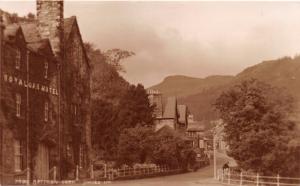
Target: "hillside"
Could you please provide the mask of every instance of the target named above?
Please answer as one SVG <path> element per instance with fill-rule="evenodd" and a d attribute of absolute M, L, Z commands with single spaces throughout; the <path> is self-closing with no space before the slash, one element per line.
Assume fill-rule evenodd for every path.
<path fill-rule="evenodd" d="M 268 83 L 274 86 L 281 87 L 285 89 L 289 93 L 299 102 L 300 98 L 300 57 L 291 58 L 287 57 L 281 59 L 266 61 L 247 68 L 235 76 L 212 76 L 204 79 L 180 76 L 175 76 L 167 77 L 162 83 L 149 88 L 156 89 L 162 92 L 165 97 L 173 95 L 178 97 L 178 102 L 189 106 L 190 111 L 194 114 L 196 119 L 207 121 L 217 118 L 216 113 L 212 105 L 220 94 L 228 88 L 246 79 L 255 78 Z"/>
<path fill-rule="evenodd" d="M 164 96 L 167 97 L 176 95 L 178 97 L 185 97 L 196 94 L 211 88 L 211 87 L 215 87 L 224 85 L 232 81 L 233 80 L 233 76 L 210 76 L 204 79 L 178 75 L 174 76 L 170 76 L 165 78 L 162 83 L 159 84 L 151 87 L 149 89 L 159 90 L 159 91 L 163 92 Z"/>

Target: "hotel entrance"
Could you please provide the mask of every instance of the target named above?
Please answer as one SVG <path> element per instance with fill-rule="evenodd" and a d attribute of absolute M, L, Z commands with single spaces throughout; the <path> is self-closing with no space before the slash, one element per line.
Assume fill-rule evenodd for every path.
<path fill-rule="evenodd" d="M 35 174 L 37 179 L 42 180 L 48 180 L 49 178 L 49 147 L 47 145 L 43 144 L 39 144 L 37 152 L 36 161 Z"/>

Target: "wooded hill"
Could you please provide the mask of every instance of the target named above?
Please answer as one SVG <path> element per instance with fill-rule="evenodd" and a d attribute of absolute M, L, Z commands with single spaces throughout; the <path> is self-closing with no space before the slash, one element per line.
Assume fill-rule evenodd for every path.
<path fill-rule="evenodd" d="M 188 105 L 190 110 L 195 116 L 196 120 L 209 121 L 217 118 L 217 115 L 214 109 L 213 105 L 217 97 L 228 88 L 244 80 L 254 78 L 265 82 L 277 87 L 281 87 L 294 97 L 296 102 L 298 103 L 300 99 L 300 57 L 298 56 L 293 58 L 289 57 L 286 57 L 275 60 L 265 61 L 256 65 L 247 68 L 235 76 L 210 76 L 206 78 L 196 78 L 184 76 L 170 76 L 164 79 L 162 83 L 151 87 L 148 89 L 153 89 L 161 91 L 165 98 L 169 96 L 177 96 L 179 103 Z"/>

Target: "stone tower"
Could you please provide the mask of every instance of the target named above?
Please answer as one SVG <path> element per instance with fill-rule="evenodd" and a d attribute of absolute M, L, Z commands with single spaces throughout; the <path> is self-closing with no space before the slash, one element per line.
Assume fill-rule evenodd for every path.
<path fill-rule="evenodd" d="M 41 38 L 45 39 L 49 39 L 51 44 L 52 49 L 56 57 L 61 59 L 63 56 L 62 57 L 63 49 L 63 30 L 64 22 L 63 24 L 64 15 L 63 17 L 64 11 L 64 4 L 63 0 L 37 0 L 37 14 L 38 30 L 41 37 Z"/>
<path fill-rule="evenodd" d="M 162 95 L 159 91 L 155 90 L 148 90 L 147 92 L 150 105 L 152 106 L 155 105 L 154 112 L 155 113 L 153 113 L 156 118 L 161 118 L 163 114 L 163 108 L 162 103 L 163 105 Z"/>

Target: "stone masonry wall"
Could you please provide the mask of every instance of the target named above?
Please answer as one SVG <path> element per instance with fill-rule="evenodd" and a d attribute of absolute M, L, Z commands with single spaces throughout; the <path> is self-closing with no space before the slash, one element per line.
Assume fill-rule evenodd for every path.
<path fill-rule="evenodd" d="M 37 0 L 37 11 L 38 29 L 40 34 L 43 39 L 49 39 L 51 44 L 52 49 L 55 55 L 61 57 L 61 54 L 63 46 L 63 0 Z"/>

